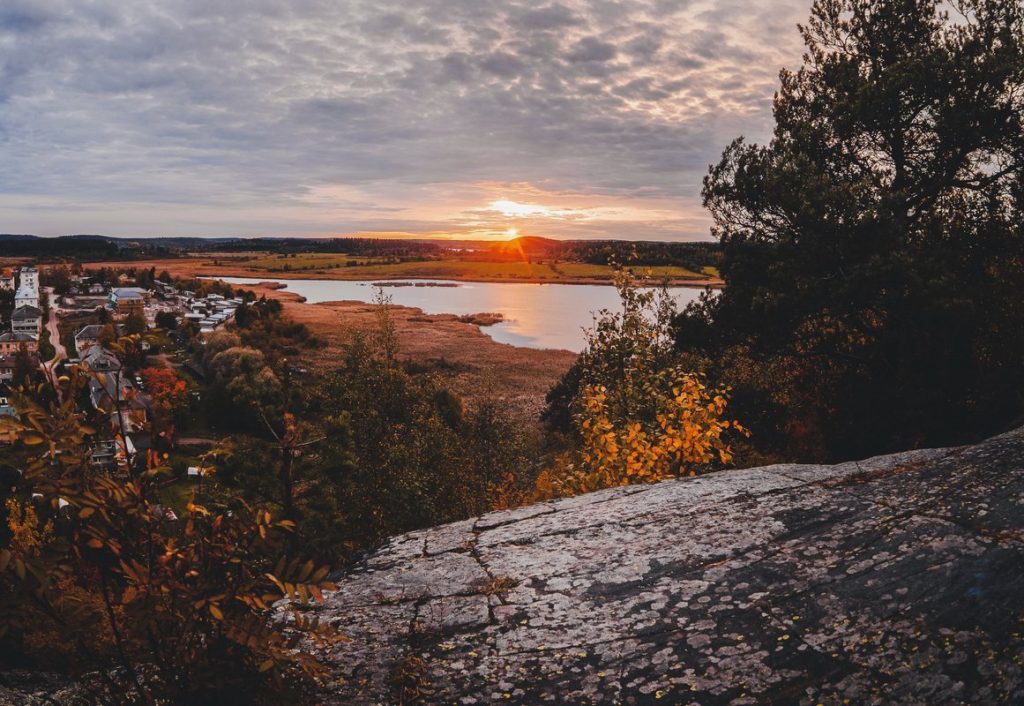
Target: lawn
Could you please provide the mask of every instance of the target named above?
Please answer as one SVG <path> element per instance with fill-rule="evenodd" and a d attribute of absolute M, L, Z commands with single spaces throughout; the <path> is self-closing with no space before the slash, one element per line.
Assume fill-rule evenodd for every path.
<path fill-rule="evenodd" d="M 171 509 L 180 516 L 187 512 L 187 505 L 191 497 L 193 490 L 197 483 L 189 480 L 185 478 L 181 478 L 172 484 L 162 488 L 159 493 L 159 500 L 162 505 Z"/>

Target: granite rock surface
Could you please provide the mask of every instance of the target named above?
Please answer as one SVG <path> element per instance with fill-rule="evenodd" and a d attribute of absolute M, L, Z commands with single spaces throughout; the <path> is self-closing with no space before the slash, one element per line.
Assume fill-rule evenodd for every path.
<path fill-rule="evenodd" d="M 335 673 L 329 704 L 732 704 L 1024 704 L 1024 429 L 971 447 L 910 452 L 833 466 L 779 465 L 606 491 L 514 510 L 395 537 L 342 579 L 338 589 L 317 612 L 352 639 L 323 656 Z"/>

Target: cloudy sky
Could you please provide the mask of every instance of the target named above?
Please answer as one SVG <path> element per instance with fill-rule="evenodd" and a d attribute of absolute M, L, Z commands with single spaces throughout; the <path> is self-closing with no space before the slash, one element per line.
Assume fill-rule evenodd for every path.
<path fill-rule="evenodd" d="M 802 52 L 795 25 L 806 17 L 810 0 L 394 0 L 0 0 L 0 232 L 123 235 L 320 235 L 360 233 L 503 238 L 513 233 L 579 238 L 704 239 L 709 226 L 698 199 L 702 175 L 733 136 L 763 140 L 770 132 L 770 106 L 780 66 L 796 66 Z"/>

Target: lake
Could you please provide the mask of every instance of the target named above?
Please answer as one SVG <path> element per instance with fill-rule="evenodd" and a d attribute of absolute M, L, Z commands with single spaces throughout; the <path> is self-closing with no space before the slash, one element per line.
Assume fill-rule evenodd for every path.
<path fill-rule="evenodd" d="M 428 314 L 451 314 L 460 315 L 493 312 L 502 313 L 504 322 L 480 328 L 498 342 L 539 349 L 564 349 L 579 353 L 585 345 L 583 330 L 591 326 L 594 313 L 602 309 L 619 310 L 619 300 L 615 287 L 598 285 L 516 283 L 490 283 L 402 280 L 413 284 L 450 285 L 455 286 L 390 286 L 382 288 L 395 304 L 419 308 Z M 276 279 L 272 277 L 254 278 L 218 277 L 234 285 L 243 285 L 276 280 L 287 285 L 287 291 L 303 296 L 310 303 L 349 300 L 371 302 L 379 289 L 369 281 Z M 670 286 L 670 292 L 681 308 L 698 297 L 702 289 Z"/>

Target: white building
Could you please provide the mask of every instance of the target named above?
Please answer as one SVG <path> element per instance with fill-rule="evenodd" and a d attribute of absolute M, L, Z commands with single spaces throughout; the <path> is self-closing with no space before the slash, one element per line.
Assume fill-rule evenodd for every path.
<path fill-rule="evenodd" d="M 18 277 L 18 287 L 15 296 L 15 308 L 24 306 L 35 307 L 39 307 L 39 288 L 38 271 L 33 267 L 23 267 L 19 270 Z"/>
<path fill-rule="evenodd" d="M 19 287 L 15 295 L 15 307 L 18 308 L 25 306 L 30 307 L 37 308 L 39 304 L 38 291 L 26 288 L 27 287 Z"/>
<path fill-rule="evenodd" d="M 19 286 L 25 286 L 38 291 L 39 287 L 38 270 L 34 267 L 25 266 L 19 269 Z"/>
<path fill-rule="evenodd" d="M 36 307 L 28 305 L 20 305 L 13 311 L 11 322 L 11 329 L 13 333 L 18 333 L 27 334 L 38 338 L 41 332 L 42 326 L 42 311 Z"/>

